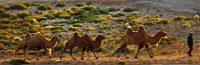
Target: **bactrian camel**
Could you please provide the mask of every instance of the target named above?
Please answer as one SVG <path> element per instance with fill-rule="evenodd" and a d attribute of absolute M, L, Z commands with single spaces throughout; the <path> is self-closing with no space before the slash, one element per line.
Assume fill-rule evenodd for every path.
<path fill-rule="evenodd" d="M 143 26 L 139 26 L 138 31 L 134 31 L 130 28 L 127 29 L 125 36 L 124 35 L 121 39 L 121 47 L 119 49 L 120 52 L 124 52 L 122 53 L 124 54 L 126 58 L 130 58 L 125 54 L 127 53 L 125 53 L 127 45 L 138 45 L 138 49 L 135 56 L 136 60 L 138 58 L 137 56 L 140 51 L 140 49 L 142 49 L 145 45 L 145 49 L 146 48 L 148 53 L 151 59 L 152 58 L 154 57 L 150 54 L 149 48 L 149 44 L 153 45 L 159 43 L 160 40 L 167 35 L 166 33 L 161 31 L 157 32 L 154 36 L 149 35 Z M 119 59 L 119 55 L 118 53 L 118 57 Z"/>
<path fill-rule="evenodd" d="M 29 33 L 27 34 L 26 34 L 25 38 L 22 38 L 24 39 L 20 42 L 19 46 L 15 52 L 16 54 L 21 48 L 23 50 L 24 58 L 26 59 L 27 58 L 28 60 L 32 60 L 31 59 L 27 57 L 26 53 L 26 50 L 29 49 L 37 49 L 37 55 L 36 53 L 37 59 L 35 60 L 39 60 L 38 55 L 39 55 L 39 51 L 42 49 L 44 49 L 48 51 L 49 59 L 51 56 L 51 49 L 56 46 L 57 42 L 61 41 L 60 40 L 57 36 L 54 36 L 50 39 L 52 40 L 48 40 L 43 36 L 39 33 L 38 33 L 34 36 L 32 38 L 30 33 Z"/>
<path fill-rule="evenodd" d="M 82 37 L 78 36 L 78 33 L 74 33 L 74 36 L 65 43 L 65 46 L 61 53 L 60 59 L 62 59 L 63 54 L 66 50 L 68 47 L 70 49 L 70 53 L 69 51 L 70 56 L 74 59 L 72 60 L 76 60 L 77 59 L 73 57 L 72 52 L 73 48 L 76 47 L 83 49 L 82 50 L 81 60 L 84 60 L 83 56 L 86 49 L 88 49 L 92 51 L 96 59 L 98 59 L 98 57 L 96 55 L 94 50 L 99 49 L 101 45 L 102 40 L 106 38 L 105 37 L 101 35 L 98 35 L 95 40 L 95 41 L 89 36 L 86 34 L 83 36 Z"/>

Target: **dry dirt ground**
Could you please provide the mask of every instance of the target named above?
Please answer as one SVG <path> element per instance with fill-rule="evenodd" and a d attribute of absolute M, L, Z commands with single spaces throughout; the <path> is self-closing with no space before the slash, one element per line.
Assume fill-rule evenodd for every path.
<path fill-rule="evenodd" d="M 31 60 L 27 60 L 32 63 L 30 64 L 37 65 L 35 64 L 39 65 L 52 64 L 59 64 L 63 65 L 67 64 L 72 65 L 70 64 L 77 65 L 118 65 L 118 63 L 122 62 L 126 64 L 126 65 L 139 64 L 148 64 L 146 65 L 153 64 L 151 65 L 158 64 L 162 65 L 175 64 L 193 64 L 195 65 L 200 64 L 199 59 L 200 61 L 200 52 L 199 54 L 200 49 L 200 47 L 199 49 L 200 44 L 194 44 L 194 48 L 193 55 L 192 57 L 187 56 L 186 53 L 188 49 L 187 48 L 186 44 L 182 43 L 177 43 L 169 45 L 164 45 L 160 46 L 155 50 L 157 50 L 155 54 L 154 53 L 154 58 L 149 58 L 148 53 L 147 55 L 146 50 L 143 49 L 144 52 L 140 53 L 139 58 L 140 59 L 134 59 L 134 57 L 135 53 L 131 53 L 127 55 L 131 58 L 127 59 L 122 55 L 118 59 L 116 55 L 112 56 L 108 54 L 112 54 L 110 53 L 98 53 L 96 54 L 100 57 L 98 58 L 100 59 L 96 60 L 93 55 L 85 55 L 85 60 L 80 60 L 80 55 L 78 54 L 74 54 L 75 58 L 79 59 L 77 60 L 72 60 L 72 58 L 68 55 L 70 54 L 65 54 L 66 56 L 62 59 L 64 60 L 59 60 L 59 56 L 58 53 L 53 53 L 53 58 L 50 59 L 46 56 L 40 56 L 40 60 L 38 61 L 35 60 L 35 56 L 31 55 L 28 55 L 33 59 Z M 14 59 L 23 59 L 23 55 L 17 55 L 17 57 L 14 57 L 13 52 L 14 51 L 7 50 L 7 54 L 8 53 L 11 53 L 8 55 L 0 55 L 0 64 L 6 65 L 9 64 L 8 61 Z M 1 51 L 1 53 L 4 52 L 6 52 L 6 51 Z"/>
<path fill-rule="evenodd" d="M 112 53 L 97 53 L 99 57 L 99 59 L 98 60 L 94 60 L 94 58 L 92 55 L 88 57 L 89 56 L 85 56 L 85 60 L 80 60 L 80 55 L 75 55 L 75 57 L 79 60 L 72 60 L 70 56 L 67 54 L 68 55 L 64 57 L 63 60 L 59 61 L 58 53 L 53 53 L 54 55 L 54 57 L 50 59 L 47 58 L 47 56 L 41 56 L 40 60 L 38 61 L 35 60 L 35 56 L 31 55 L 31 56 L 33 59 L 29 61 L 31 64 L 38 65 L 52 64 L 52 65 L 56 64 L 67 65 L 65 64 L 82 65 L 116 65 L 120 62 L 126 62 L 124 63 L 128 65 L 139 64 L 148 64 L 146 65 L 153 64 L 162 64 L 166 65 L 173 64 L 193 64 L 197 65 L 200 64 L 200 44 L 196 43 L 194 48 L 193 55 L 192 57 L 188 57 L 186 54 L 187 50 L 188 50 L 186 45 L 184 44 L 186 43 L 173 43 L 175 44 L 168 45 L 164 45 L 157 48 L 157 52 L 154 54 L 154 58 L 149 58 L 147 54 L 147 53 L 141 53 L 141 55 L 139 55 L 139 59 L 134 59 L 134 57 L 135 53 L 131 53 L 127 56 L 131 57 L 129 59 L 125 59 L 125 58 L 122 54 L 120 58 L 115 58 L 117 57 L 116 55 L 112 56 L 110 56 L 108 55 Z M 196 13 L 200 14 L 200 0 L 128 0 L 130 6 L 133 6 L 138 5 L 138 7 L 146 7 L 146 8 L 150 7 L 154 7 L 159 8 L 162 10 L 168 10 L 177 12 L 182 11 Z M 8 61 L 14 59 L 19 59 L 17 58 L 23 59 L 23 55 L 19 55 L 16 57 L 14 57 L 13 52 L 13 50 L 1 50 L 0 53 L 4 53 L 7 52 L 11 54 L 6 55 L 0 54 L 0 65 L 5 65 L 9 64 Z M 0 0 L 0 2 L 1 4 L 17 2 L 28 1 L 29 0 L 24 0 Z M 29 1 L 40 1 L 38 0 L 30 0 Z M 56 1 L 54 0 L 48 0 L 49 1 Z M 47 0 L 43 0 L 43 1 L 47 1 Z M 146 52 L 146 50 L 142 50 L 144 51 Z"/>

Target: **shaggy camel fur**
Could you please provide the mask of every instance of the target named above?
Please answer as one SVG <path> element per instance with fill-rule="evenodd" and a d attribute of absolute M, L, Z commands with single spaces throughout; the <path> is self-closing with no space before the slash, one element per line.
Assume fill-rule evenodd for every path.
<path fill-rule="evenodd" d="M 149 48 L 149 44 L 153 45 L 154 44 L 158 43 L 163 36 L 164 38 L 167 34 L 163 32 L 159 31 L 161 32 L 156 33 L 156 35 L 154 36 L 150 36 L 147 32 L 143 26 L 140 26 L 138 29 L 138 31 L 133 32 L 131 28 L 128 28 L 127 31 L 126 35 L 122 37 L 121 42 L 121 48 L 120 46 L 119 51 L 123 52 L 123 53 L 127 59 L 128 58 L 130 57 L 127 57 L 126 53 L 125 53 L 127 45 L 138 45 L 138 50 L 137 50 L 135 58 L 137 59 L 138 58 L 137 56 L 140 51 L 140 49 L 142 49 L 145 45 L 145 49 L 146 48 L 148 53 L 151 59 L 153 57 L 150 53 Z M 118 53 L 118 57 L 119 59 L 119 55 Z"/>
<path fill-rule="evenodd" d="M 83 56 L 85 51 L 87 48 L 92 51 L 94 55 L 96 58 L 97 60 L 98 58 L 96 55 L 94 50 L 99 49 L 101 45 L 102 40 L 106 38 L 105 37 L 101 35 L 98 35 L 95 40 L 95 41 L 89 36 L 86 34 L 83 36 L 82 37 L 78 36 L 78 33 L 74 33 L 74 36 L 65 43 L 65 46 L 61 53 L 60 59 L 62 59 L 63 54 L 66 50 L 68 47 L 70 49 L 70 53 L 69 51 L 70 56 L 74 59 L 72 60 L 77 60 L 73 57 L 72 52 L 73 48 L 75 47 L 82 48 L 82 51 L 81 60 L 84 60 Z"/>
<path fill-rule="evenodd" d="M 23 51 L 23 53 L 26 59 L 27 58 L 28 60 L 32 60 L 31 59 L 27 57 L 26 53 L 26 50 L 29 49 L 37 49 L 37 56 L 36 54 L 37 58 L 36 60 L 39 60 L 38 55 L 39 55 L 39 51 L 42 49 L 44 49 L 48 51 L 49 59 L 51 56 L 50 57 L 51 53 L 51 47 L 52 49 L 55 45 L 56 47 L 57 42 L 61 41 L 60 40 L 58 37 L 54 36 L 52 37 L 50 41 L 49 41 L 39 33 L 38 33 L 33 37 L 31 39 L 31 37 L 30 33 L 26 35 L 24 39 L 20 42 L 20 44 L 18 48 L 15 52 L 15 53 L 19 51 L 21 48 Z"/>

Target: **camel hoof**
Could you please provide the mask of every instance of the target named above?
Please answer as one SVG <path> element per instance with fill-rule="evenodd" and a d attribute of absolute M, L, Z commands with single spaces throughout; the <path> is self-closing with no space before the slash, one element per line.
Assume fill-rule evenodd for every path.
<path fill-rule="evenodd" d="M 120 56 L 117 56 L 118 59 Z"/>
<path fill-rule="evenodd" d="M 39 59 L 36 59 L 37 62 Z"/>
<path fill-rule="evenodd" d="M 98 59 L 98 57 L 95 58 Z"/>
<path fill-rule="evenodd" d="M 138 57 L 135 57 L 135 59 L 138 59 Z"/>
<path fill-rule="evenodd" d="M 27 59 L 30 60 L 32 59 Z"/>
<path fill-rule="evenodd" d="M 81 60 L 84 60 L 84 58 L 81 58 Z"/>
<path fill-rule="evenodd" d="M 150 58 L 153 58 L 153 56 L 150 56 Z"/>
<path fill-rule="evenodd" d="M 52 58 L 50 55 L 49 58 Z"/>
<path fill-rule="evenodd" d="M 76 60 L 74 57 L 73 60 Z"/>
<path fill-rule="evenodd" d="M 129 57 L 126 57 L 126 59 L 129 59 Z"/>

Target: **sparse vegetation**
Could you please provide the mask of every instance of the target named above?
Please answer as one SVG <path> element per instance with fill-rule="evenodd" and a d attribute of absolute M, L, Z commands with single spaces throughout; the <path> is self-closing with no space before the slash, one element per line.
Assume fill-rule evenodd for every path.
<path fill-rule="evenodd" d="M 52 8 L 53 7 L 49 4 L 41 4 L 40 6 L 39 4 L 38 10 L 51 10 Z"/>
<path fill-rule="evenodd" d="M 26 64 L 30 64 L 30 62 L 25 61 L 27 60 L 17 59 L 12 59 L 14 60 L 10 60 L 9 63 L 13 65 L 19 65 Z"/>
<path fill-rule="evenodd" d="M 56 5 L 56 7 L 65 7 L 65 2 L 58 2 Z"/>
<path fill-rule="evenodd" d="M 23 10 L 27 8 L 28 7 L 23 4 L 14 4 L 10 6 L 9 9 L 12 9 Z"/>
<path fill-rule="evenodd" d="M 173 19 L 175 20 L 179 20 L 180 21 L 185 19 L 187 17 L 183 16 L 177 16 Z"/>

